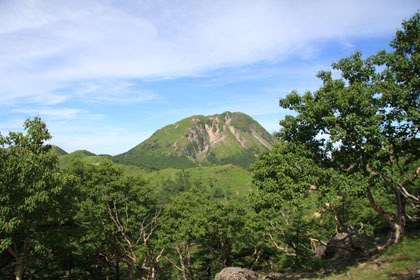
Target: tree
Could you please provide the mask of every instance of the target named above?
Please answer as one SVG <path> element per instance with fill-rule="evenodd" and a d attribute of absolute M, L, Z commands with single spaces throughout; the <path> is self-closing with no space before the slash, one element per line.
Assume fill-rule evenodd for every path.
<path fill-rule="evenodd" d="M 93 253 L 98 257 L 104 258 L 115 270 L 116 279 L 119 279 L 119 262 L 125 263 L 128 268 L 128 279 L 134 279 L 136 272 L 141 272 L 143 279 L 156 279 L 156 267 L 164 251 L 162 247 L 158 248 L 154 246 L 152 240 L 161 223 L 160 209 L 152 195 L 151 186 L 140 176 L 124 176 L 121 170 L 115 167 L 111 162 L 106 160 L 95 164 L 88 164 L 78 160 L 71 163 L 67 171 L 77 176 L 84 198 L 80 205 L 81 210 L 78 216 L 78 220 L 85 232 L 84 242 L 95 248 Z"/>
<path fill-rule="evenodd" d="M 167 244 L 167 255 L 164 259 L 169 262 L 182 276 L 184 280 L 197 278 L 197 272 L 205 273 L 205 269 L 201 263 L 204 259 L 197 260 L 196 256 L 202 249 L 200 242 L 206 233 L 208 223 L 206 209 L 208 208 L 209 198 L 197 189 L 193 188 L 192 190 L 186 192 L 182 192 L 174 196 L 169 204 L 165 208 L 165 222 L 163 225 L 164 237 Z"/>
<path fill-rule="evenodd" d="M 261 239 L 261 235 L 256 230 L 257 217 L 253 211 L 245 206 L 240 202 L 236 200 L 230 200 L 212 199 L 206 208 L 207 223 L 206 232 L 201 242 L 204 251 L 209 253 L 210 258 L 213 262 L 213 271 L 219 271 L 223 268 L 230 266 L 237 266 L 250 268 L 259 262 L 265 246 Z"/>
<path fill-rule="evenodd" d="M 347 215 L 342 216 L 337 213 L 337 209 L 350 208 L 343 199 L 351 191 L 357 194 L 357 181 L 340 175 L 331 168 L 322 168 L 316 162 L 317 156 L 304 146 L 291 142 L 283 142 L 273 146 L 272 150 L 260 156 L 252 168 L 253 174 L 253 184 L 256 188 L 251 197 L 252 203 L 256 211 L 264 217 L 266 221 L 265 231 L 267 240 L 289 262 L 284 265 L 298 267 L 307 266 L 312 263 L 306 262 L 313 253 L 314 249 L 311 245 L 311 240 L 326 240 L 337 232 L 345 229 L 349 224 L 351 217 Z M 333 223 L 329 222 L 332 215 Z"/>
<path fill-rule="evenodd" d="M 342 79 L 333 79 L 331 73 L 323 71 L 317 75 L 324 83 L 315 93 L 307 92 L 303 97 L 293 92 L 280 101 L 280 106 L 297 112 L 297 116 L 289 116 L 280 122 L 281 129 L 278 135 L 282 140 L 299 143 L 306 146 L 311 152 L 318 166 L 325 168 L 331 167 L 342 175 L 353 176 L 358 175 L 364 183 L 362 188 L 372 207 L 394 230 L 393 242 L 399 242 L 403 235 L 406 222 L 406 206 L 408 202 L 417 213 L 413 218 L 417 217 L 420 204 L 419 190 L 416 180 L 420 173 L 420 163 L 418 157 L 420 153 L 420 112 L 419 108 L 420 78 L 420 13 L 403 23 L 403 29 L 397 32 L 396 38 L 390 43 L 395 51 L 388 53 L 384 51 L 363 60 L 360 52 L 333 64 L 333 69 L 341 72 Z M 377 203 L 373 193 L 378 188 L 384 188 L 395 197 L 395 210 L 393 215 Z"/>
<path fill-rule="evenodd" d="M 71 214 L 75 199 L 72 187 L 72 178 L 61 174 L 58 168 L 58 160 L 50 145 L 44 143 L 51 138 L 46 126 L 38 116 L 32 120 L 25 120 L 24 127 L 27 133 L 10 132 L 8 136 L 0 136 L 0 251 L 7 250 L 14 258 L 16 262 L 15 275 L 17 280 L 23 279 L 26 258 L 31 250 L 39 250 L 48 245 L 41 243 L 43 239 L 41 235 L 50 233 L 44 228 L 56 227 L 66 222 Z"/>
<path fill-rule="evenodd" d="M 156 265 L 164 252 L 164 248 L 160 248 L 160 251 L 155 251 L 150 242 L 156 229 L 160 227 L 161 221 L 160 215 L 161 211 L 156 205 L 156 201 L 151 196 L 152 190 L 141 177 L 124 177 L 113 184 L 112 190 L 102 194 L 105 206 L 105 210 L 108 215 L 107 219 L 101 217 L 106 232 L 111 234 L 118 243 L 118 249 L 120 253 L 124 258 L 129 267 L 129 280 L 134 279 L 133 271 L 136 269 L 146 272 L 143 279 L 155 279 L 156 275 Z"/>

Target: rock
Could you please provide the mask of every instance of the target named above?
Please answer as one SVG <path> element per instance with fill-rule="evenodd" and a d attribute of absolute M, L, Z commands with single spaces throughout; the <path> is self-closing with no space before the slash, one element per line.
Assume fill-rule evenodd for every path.
<path fill-rule="evenodd" d="M 316 254 L 321 257 L 330 257 L 338 255 L 354 255 L 354 253 L 360 257 L 367 257 L 376 249 L 374 239 L 363 234 L 353 233 L 339 233 L 334 237 L 327 242 L 327 246 L 322 249 L 321 245 Z"/>
<path fill-rule="evenodd" d="M 345 233 L 338 233 L 338 234 L 327 242 L 327 247 L 324 256 L 329 257 L 333 257 L 339 256 L 339 258 L 346 258 L 350 257 L 351 253 L 354 249 L 352 245 L 351 235 L 349 235 Z"/>
<path fill-rule="evenodd" d="M 315 248 L 315 254 L 320 258 L 321 258 L 325 257 L 326 249 L 327 251 L 327 246 L 325 246 L 322 244 L 320 245 L 319 246 Z"/>
<path fill-rule="evenodd" d="M 257 280 L 258 278 L 257 274 L 253 271 L 248 269 L 236 267 L 227 267 L 229 268 L 225 268 L 215 276 L 215 280 Z"/>

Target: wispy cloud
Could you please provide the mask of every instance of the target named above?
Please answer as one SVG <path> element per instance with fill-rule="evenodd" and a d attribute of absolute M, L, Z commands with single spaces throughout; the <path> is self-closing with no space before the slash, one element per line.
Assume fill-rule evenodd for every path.
<path fill-rule="evenodd" d="M 238 66 L 259 61 L 276 60 L 292 55 L 310 56 L 316 53 L 316 46 L 310 45 L 313 40 L 328 39 L 339 37 L 348 38 L 355 36 L 376 36 L 395 29 L 410 7 L 415 11 L 418 1 L 333 1 L 329 0 L 315 1 L 253 1 L 249 0 L 217 1 L 118 1 L 37 1 L 1 1 L 0 7 L 0 82 L 3 88 L 0 98 L 4 100 L 16 97 L 50 94 L 56 88 L 81 79 L 124 78 L 163 78 L 193 75 L 221 67 Z M 63 97 L 57 96 L 54 102 L 60 102 Z"/>
<path fill-rule="evenodd" d="M 6 134 L 8 133 L 4 132 L 10 130 L 17 131 L 22 130 L 23 128 L 24 118 L 14 118 L 5 121 L 1 121 L 0 124 L 0 129 L 1 133 Z"/>
<path fill-rule="evenodd" d="M 28 115 L 28 117 L 35 115 L 38 115 L 42 117 L 47 120 L 55 120 L 70 119 L 74 119 L 78 118 L 81 113 L 86 113 L 86 111 L 77 109 L 55 109 L 45 108 L 37 109 L 31 108 L 33 109 L 29 109 L 25 108 L 27 109 L 13 109 L 12 112 L 18 113 L 22 113 Z"/>
<path fill-rule="evenodd" d="M 129 103 L 139 103 L 153 100 L 161 98 L 156 93 L 148 89 L 141 89 L 136 83 L 123 80 L 101 80 L 85 81 L 75 84 L 70 85 L 69 89 L 61 89 L 64 91 L 71 91 L 73 95 L 85 102 L 92 102 Z"/>
<path fill-rule="evenodd" d="M 22 108 L 9 110 L 13 113 L 19 113 L 27 119 L 33 118 L 35 116 L 39 116 L 44 121 L 48 122 L 48 123 L 52 122 L 56 123 L 62 121 L 72 121 L 77 120 L 90 121 L 101 120 L 104 116 L 101 114 L 96 113 L 92 113 L 87 110 L 71 108 L 56 108 L 45 107 L 41 108 Z M 63 126 L 66 127 L 65 123 L 63 123 Z"/>

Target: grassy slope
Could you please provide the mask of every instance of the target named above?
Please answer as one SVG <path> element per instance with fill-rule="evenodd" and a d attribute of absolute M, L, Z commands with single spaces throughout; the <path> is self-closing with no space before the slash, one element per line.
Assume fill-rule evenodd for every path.
<path fill-rule="evenodd" d="M 246 197 L 251 189 L 251 175 L 247 170 L 230 164 L 226 165 L 220 166 L 206 166 L 190 168 L 183 170 L 188 176 L 192 184 L 199 183 L 205 188 L 219 187 L 228 192 L 239 197 Z M 175 180 L 177 173 L 182 170 L 172 168 L 168 168 L 161 170 L 152 172 L 145 176 L 150 179 L 151 183 L 158 187 L 166 180 Z"/>
<path fill-rule="evenodd" d="M 192 118 L 188 118 L 179 122 L 164 127 L 158 130 L 148 139 L 125 153 L 116 156 L 117 159 L 128 163 L 136 164 L 140 162 L 145 165 L 160 168 L 167 168 L 173 166 L 177 166 L 180 168 L 187 168 L 196 166 L 196 164 L 187 158 L 171 153 L 173 144 L 178 139 L 182 139 L 188 132 Z M 177 144 L 184 145 L 181 141 Z"/>
<path fill-rule="evenodd" d="M 416 274 L 420 267 L 420 239 L 417 234 L 410 237 L 408 236 L 404 239 L 402 243 L 394 245 L 386 250 L 383 254 L 376 258 L 365 263 L 361 263 L 356 266 L 351 267 L 343 273 L 317 279 L 331 280 L 358 279 L 362 280 L 375 279 L 420 279 L 420 274 Z"/>
<path fill-rule="evenodd" d="M 192 184 L 200 183 L 204 187 L 208 188 L 217 187 L 222 189 L 227 192 L 239 197 L 245 197 L 249 193 L 251 185 L 251 177 L 250 172 L 242 168 L 229 164 L 228 165 L 216 166 L 207 166 L 188 168 L 182 170 L 188 175 L 188 176 Z M 180 169 L 169 168 L 156 171 L 152 171 L 135 165 L 116 162 L 114 162 L 115 165 L 123 170 L 126 175 L 141 175 L 148 179 L 158 189 L 163 182 L 169 180 L 175 180 L 177 173 L 183 171 Z M 77 151 L 60 157 L 60 165 L 63 167 L 70 163 L 71 160 L 77 158 L 81 159 L 85 162 L 93 164 L 99 163 L 105 160 L 113 160 L 113 157 L 105 155 L 98 156 L 87 151 Z"/>
<path fill-rule="evenodd" d="M 52 145 L 52 148 L 57 155 L 59 156 L 63 156 L 69 154 L 66 151 L 59 147 L 54 145 Z"/>

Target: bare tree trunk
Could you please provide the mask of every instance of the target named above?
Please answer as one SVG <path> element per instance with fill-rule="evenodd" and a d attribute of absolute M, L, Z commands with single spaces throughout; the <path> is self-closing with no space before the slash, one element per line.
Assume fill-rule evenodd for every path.
<path fill-rule="evenodd" d="M 156 267 L 160 260 L 165 250 L 163 247 L 159 254 L 156 258 L 153 257 L 151 262 L 150 275 L 150 279 L 153 280 L 156 278 Z"/>
<path fill-rule="evenodd" d="M 374 200 L 374 199 L 370 190 L 370 188 L 367 188 L 366 191 L 367 196 L 370 203 L 373 209 L 382 217 L 387 221 L 390 226 L 392 226 L 394 225 L 394 221 L 392 217 L 381 208 L 378 206 Z"/>
<path fill-rule="evenodd" d="M 182 273 L 182 276 L 184 280 L 187 280 L 186 269 L 185 265 L 184 258 L 182 255 L 181 248 L 180 249 L 182 241 L 176 241 L 175 247 L 178 254 L 179 264 L 179 266 L 173 261 L 170 259 L 166 257 L 164 257 L 169 263 L 173 265 L 176 269 Z M 182 246 L 184 247 L 183 243 Z"/>

